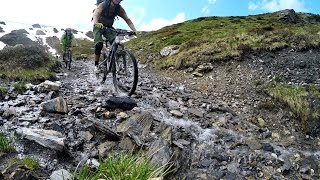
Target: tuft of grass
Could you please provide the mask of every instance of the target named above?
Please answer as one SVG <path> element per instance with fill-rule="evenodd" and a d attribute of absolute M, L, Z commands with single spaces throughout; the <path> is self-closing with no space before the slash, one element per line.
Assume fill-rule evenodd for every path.
<path fill-rule="evenodd" d="M 15 151 L 15 150 L 11 142 L 10 141 L 4 134 L 0 133 L 0 152 L 5 153 L 10 153 Z"/>
<path fill-rule="evenodd" d="M 134 51 L 139 61 L 143 63 L 150 61 L 150 56 L 155 57 L 154 62 L 157 69 L 165 69 L 171 67 L 182 69 L 190 67 L 194 67 L 200 64 L 224 60 L 228 60 L 234 58 L 240 58 L 249 51 L 256 51 L 260 50 L 275 51 L 290 47 L 300 50 L 311 48 L 316 48 L 320 46 L 320 38 L 319 34 L 320 24 L 320 20 L 313 23 L 306 22 L 302 23 L 285 23 L 278 20 L 277 12 L 252 16 L 236 17 L 205 17 L 170 26 L 165 27 L 159 30 L 142 34 L 128 42 L 126 46 Z M 171 45 L 175 45 L 179 46 L 179 53 L 175 55 L 167 57 L 161 57 L 158 55 L 162 48 Z M 297 13 L 298 18 L 302 19 L 305 14 Z M 175 66 L 176 62 L 184 62 L 179 66 Z"/>
<path fill-rule="evenodd" d="M 39 162 L 35 159 L 29 156 L 21 160 L 21 164 L 22 164 L 28 168 L 29 169 L 33 171 L 39 168 Z"/>
<path fill-rule="evenodd" d="M 29 169 L 33 171 L 36 171 L 39 167 L 39 162 L 35 159 L 33 157 L 27 156 L 26 158 L 20 159 L 17 157 L 12 158 L 5 164 L 4 169 L 10 168 L 11 166 L 16 165 L 20 165 L 24 166 Z"/>
<path fill-rule="evenodd" d="M 147 180 L 151 178 L 163 177 L 169 173 L 166 166 L 161 167 L 157 167 L 153 165 L 147 156 L 140 153 L 136 155 L 126 153 L 122 153 L 116 156 L 110 155 L 104 159 L 100 160 L 100 164 L 98 169 L 92 169 L 86 165 L 81 169 L 79 173 L 75 172 L 74 175 L 74 179 L 88 179 L 92 180 L 103 179 L 116 179 L 139 180 Z"/>
<path fill-rule="evenodd" d="M 0 86 L 0 97 L 6 94 L 7 92 L 6 88 Z"/>
<path fill-rule="evenodd" d="M 272 97 L 288 106 L 291 111 L 300 119 L 303 127 L 306 132 L 311 132 L 316 126 L 314 125 L 319 125 L 320 110 L 319 108 L 320 104 L 314 104 L 314 102 L 320 102 L 320 89 L 314 86 L 307 87 L 290 85 L 274 84 L 267 88 L 267 91 Z"/>
<path fill-rule="evenodd" d="M 20 81 L 15 83 L 14 84 L 13 86 L 15 91 L 21 93 L 25 91 L 26 89 L 26 82 L 24 81 Z"/>

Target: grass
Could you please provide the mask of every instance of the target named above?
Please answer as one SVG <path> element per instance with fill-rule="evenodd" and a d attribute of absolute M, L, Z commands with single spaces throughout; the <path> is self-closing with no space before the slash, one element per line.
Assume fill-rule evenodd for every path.
<path fill-rule="evenodd" d="M 6 88 L 0 86 L 0 97 L 5 95 L 7 92 Z"/>
<path fill-rule="evenodd" d="M 168 57 L 160 57 L 155 59 L 154 62 L 157 68 L 164 69 L 171 67 L 175 67 L 177 61 L 182 62 L 183 66 L 182 68 L 195 67 L 203 63 L 219 61 L 234 58 L 241 58 L 241 56 L 249 51 L 258 51 L 260 50 L 275 51 L 290 47 L 302 50 L 309 48 L 320 46 L 320 36 L 318 35 L 320 27 L 320 20 L 313 24 L 305 23 L 306 24 L 298 23 L 285 23 L 278 21 L 276 13 L 242 17 L 212 17 L 200 18 L 182 23 L 166 27 L 159 30 L 146 33 L 128 42 L 126 46 L 137 52 L 137 59 L 142 63 L 147 62 L 150 55 L 157 56 L 162 48 L 171 45 L 178 45 L 181 53 Z M 300 19 L 304 18 L 304 14 L 297 14 Z"/>
<path fill-rule="evenodd" d="M 74 179 L 79 179 L 81 180 L 86 179 L 95 180 L 99 179 L 132 180 L 147 180 L 151 178 L 162 177 L 168 174 L 168 170 L 166 166 L 161 167 L 157 167 L 151 163 L 148 157 L 140 153 L 136 155 L 126 153 L 122 153 L 116 156 L 109 156 L 101 160 L 98 169 L 92 169 L 86 165 L 82 168 L 80 172 L 74 172 Z"/>
<path fill-rule="evenodd" d="M 270 95 L 277 100 L 287 105 L 292 112 L 296 115 L 296 117 L 300 119 L 303 127 L 306 132 L 311 132 L 314 127 L 313 126 L 320 123 L 319 120 L 320 114 L 320 110 L 319 108 L 320 104 L 314 104 L 314 102 L 320 101 L 320 91 L 318 87 L 312 86 L 305 87 L 301 86 L 288 85 L 276 84 L 272 84 L 267 90 Z"/>
<path fill-rule="evenodd" d="M 10 141 L 4 134 L 0 133 L 0 155 L 2 151 L 2 153 L 10 153 L 15 151 L 15 150 L 11 142 Z"/>
<path fill-rule="evenodd" d="M 6 163 L 4 168 L 6 169 L 11 167 L 11 166 L 15 164 L 24 166 L 28 168 L 29 170 L 36 171 L 39 167 L 39 162 L 35 159 L 32 157 L 28 156 L 22 159 L 20 159 L 16 157 L 11 159 Z"/>
<path fill-rule="evenodd" d="M 35 170 L 39 168 L 39 162 L 35 159 L 31 157 L 27 157 L 21 160 L 21 163 L 29 169 L 31 170 Z"/>

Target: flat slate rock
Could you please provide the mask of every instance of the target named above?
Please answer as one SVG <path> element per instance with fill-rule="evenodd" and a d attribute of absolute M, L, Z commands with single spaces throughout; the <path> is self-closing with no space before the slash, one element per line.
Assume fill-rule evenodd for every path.
<path fill-rule="evenodd" d="M 131 110 L 135 107 L 137 107 L 137 102 L 132 99 L 128 97 L 120 97 L 112 96 L 107 99 L 102 103 L 102 107 L 106 108 L 107 109 L 118 109 L 127 110 Z"/>

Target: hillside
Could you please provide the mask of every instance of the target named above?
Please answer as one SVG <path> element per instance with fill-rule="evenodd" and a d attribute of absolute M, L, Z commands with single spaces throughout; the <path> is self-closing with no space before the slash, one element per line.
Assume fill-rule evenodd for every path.
<path fill-rule="evenodd" d="M 154 175 L 138 179 L 247 179 L 320 179 L 320 173 L 320 135 L 320 19 L 318 14 L 295 13 L 292 9 L 273 13 L 241 17 L 203 17 L 163 28 L 157 31 L 141 33 L 124 45 L 132 50 L 139 61 L 139 81 L 137 89 L 132 98 L 124 97 L 114 91 L 111 76 L 104 85 L 99 82 L 93 72 L 94 66 L 92 58 L 74 61 L 71 70 L 53 66 L 49 68 L 45 66 L 49 62 L 55 62 L 47 51 L 47 45 L 53 48 L 48 41 L 42 41 L 42 46 L 38 46 L 39 38 L 25 38 L 36 32 L 28 28 L 14 28 L 10 39 L 15 40 L 16 32 L 22 32 L 24 41 L 38 45 L 32 47 L 21 45 L 7 47 L 0 51 L 0 178 L 31 179 L 48 179 L 59 174 L 65 179 L 96 179 L 100 178 L 129 179 L 140 172 L 144 175 Z M 40 80 L 26 84 L 32 77 L 41 75 Z M 150 173 L 150 169 L 159 168 L 161 172 Z M 59 36 L 48 33 L 55 42 Z M 43 69 L 50 72 L 48 76 L 43 77 Z M 86 53 L 78 48 L 78 54 Z M 163 173 L 166 168 L 170 174 Z M 19 78 L 14 77 L 21 71 Z"/>
<path fill-rule="evenodd" d="M 296 13 L 292 10 L 285 10 L 279 12 L 259 15 L 239 17 L 204 17 L 188 21 L 184 23 L 166 27 L 158 31 L 147 33 L 139 38 L 130 42 L 129 46 L 136 51 L 141 61 L 146 62 L 152 61 L 157 68 L 164 68 L 173 67 L 176 69 L 184 69 L 190 67 L 194 68 L 203 63 L 213 63 L 221 60 L 236 59 L 240 59 L 252 51 L 256 52 L 262 50 L 271 51 L 275 51 L 287 48 L 291 48 L 297 50 L 302 50 L 319 47 L 320 41 L 320 15 L 315 15 L 303 13 Z M 169 57 L 167 53 L 160 55 L 161 50 L 169 46 L 169 52 L 174 51 Z"/>
<path fill-rule="evenodd" d="M 59 29 L 54 27 L 44 26 L 46 25 L 35 24 L 31 25 L 11 22 L 0 21 L 0 50 L 4 48 L 6 45 L 13 46 L 19 44 L 26 45 L 40 45 L 46 47 L 51 54 L 55 55 L 59 55 L 61 52 L 60 39 L 65 29 Z M 82 54 L 90 54 L 92 45 L 92 31 L 84 32 L 73 29 L 72 31 L 75 37 L 81 46 L 75 48 L 75 56 L 80 56 L 82 52 Z"/>

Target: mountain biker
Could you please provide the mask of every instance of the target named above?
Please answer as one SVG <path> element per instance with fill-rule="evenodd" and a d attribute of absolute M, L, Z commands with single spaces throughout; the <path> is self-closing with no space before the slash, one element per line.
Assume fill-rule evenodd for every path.
<path fill-rule="evenodd" d="M 65 60 L 65 59 L 67 48 L 71 48 L 73 46 L 77 46 L 77 43 L 75 38 L 71 30 L 71 28 L 66 28 L 61 38 L 60 43 L 62 45 L 63 55 L 63 60 Z"/>
<path fill-rule="evenodd" d="M 114 21 L 116 17 L 117 16 L 121 17 L 127 24 L 130 28 L 132 31 L 136 32 L 136 29 L 134 25 L 130 19 L 127 15 L 125 10 L 124 9 L 120 4 L 121 0 L 104 0 L 101 4 L 101 0 L 97 0 L 97 7 L 94 11 L 93 14 L 93 18 L 92 20 L 94 25 L 93 30 L 94 39 L 95 47 L 95 71 L 97 74 L 98 70 L 97 66 L 98 66 L 102 48 L 103 48 L 103 43 L 102 34 L 106 39 L 106 43 L 108 40 L 111 44 L 115 38 L 116 34 L 115 32 L 109 29 L 105 31 L 100 31 L 105 27 L 106 27 L 114 29 L 113 26 Z"/>

